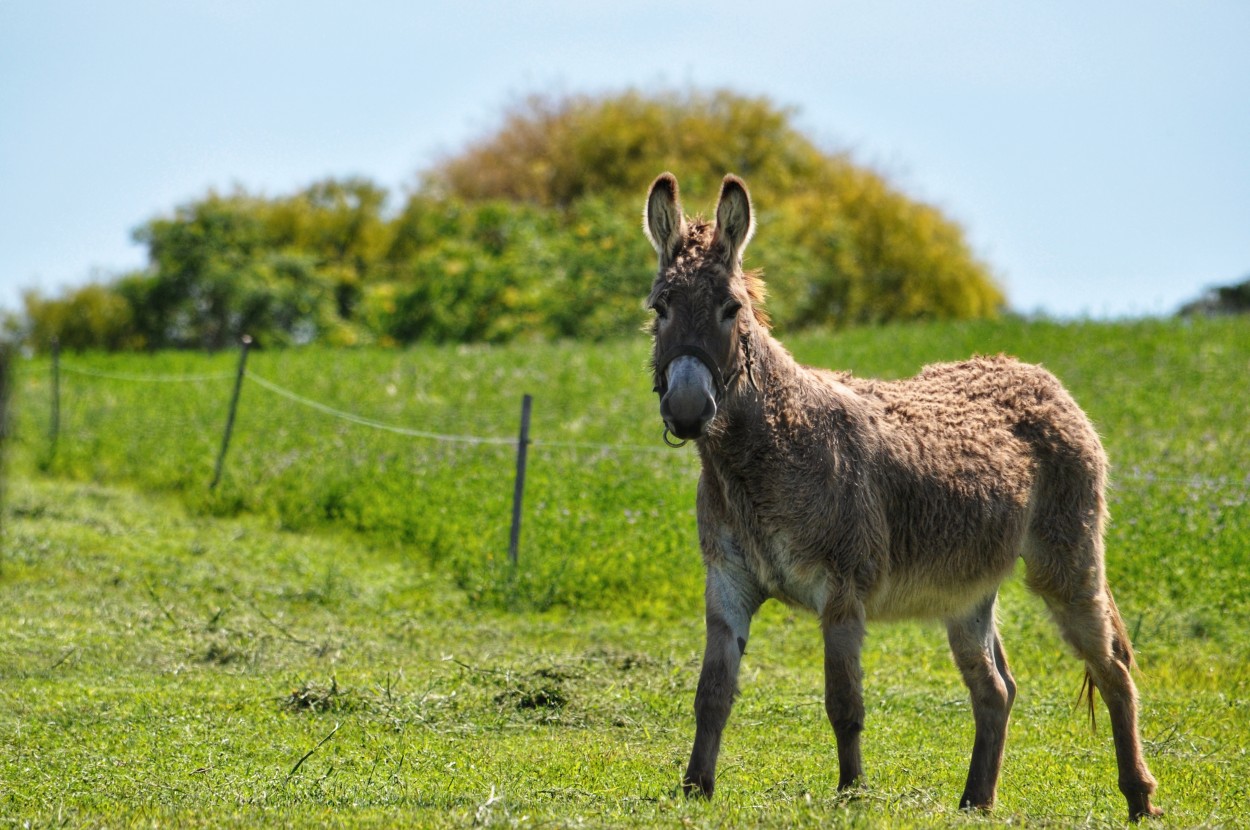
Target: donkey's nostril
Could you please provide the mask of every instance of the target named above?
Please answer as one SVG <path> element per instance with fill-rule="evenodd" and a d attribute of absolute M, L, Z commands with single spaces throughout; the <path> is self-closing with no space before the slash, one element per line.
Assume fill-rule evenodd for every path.
<path fill-rule="evenodd" d="M 702 415 L 702 419 L 705 424 L 709 422 L 715 417 L 717 410 L 717 406 L 713 397 L 706 397 L 706 404 Z"/>

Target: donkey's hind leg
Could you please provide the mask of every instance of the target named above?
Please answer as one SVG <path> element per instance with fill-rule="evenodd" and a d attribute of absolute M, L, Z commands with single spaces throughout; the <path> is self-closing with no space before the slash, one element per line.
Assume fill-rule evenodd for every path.
<path fill-rule="evenodd" d="M 1005 653 L 994 622 L 995 593 L 991 595 L 965 618 L 947 621 L 948 638 L 955 661 L 969 690 L 975 723 L 975 737 L 966 785 L 960 801 L 960 809 L 989 809 L 994 805 L 997 782 L 1002 762 L 1010 710 L 1015 697 L 1016 686 L 1008 668 Z"/>
<path fill-rule="evenodd" d="M 1049 564 L 1065 561 L 1078 566 L 1066 568 L 1045 567 L 1043 562 L 1029 562 L 1028 585 L 1043 597 L 1065 639 L 1085 662 L 1092 710 L 1093 687 L 1100 692 L 1108 710 L 1117 760 L 1119 788 L 1127 800 L 1130 821 L 1163 814 L 1151 802 L 1150 797 L 1158 784 L 1145 763 L 1138 726 L 1138 696 L 1131 674 L 1133 659 L 1131 641 L 1103 575 L 1101 543 L 1095 540 L 1067 556 L 1050 558 Z"/>

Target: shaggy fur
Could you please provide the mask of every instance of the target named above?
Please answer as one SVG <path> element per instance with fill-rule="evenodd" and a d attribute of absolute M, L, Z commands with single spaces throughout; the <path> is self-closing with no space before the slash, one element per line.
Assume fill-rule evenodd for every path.
<path fill-rule="evenodd" d="M 971 693 L 977 734 L 961 807 L 992 807 L 1015 686 L 993 619 L 997 588 L 1023 557 L 1029 587 L 1044 599 L 1064 636 L 1086 663 L 1088 681 L 1100 690 L 1110 712 L 1121 787 L 1133 819 L 1159 812 L 1149 802 L 1156 785 L 1141 755 L 1131 645 L 1104 578 L 1103 537 L 1107 461 L 1096 432 L 1074 400 L 1048 371 L 1001 355 L 927 367 L 918 377 L 898 381 L 868 380 L 802 366 L 769 333 L 760 275 L 742 270 L 740 257 L 755 227 L 745 184 L 729 175 L 723 184 L 714 224 L 683 217 L 675 178 L 666 173 L 657 179 L 647 199 L 644 227 L 656 250 L 660 267 L 647 303 L 658 312 L 652 331 L 661 411 L 672 434 L 695 440 L 702 463 L 697 502 L 700 544 L 707 569 L 707 646 L 696 702 L 696 739 L 684 783 L 688 793 L 712 795 L 721 735 L 736 691 L 736 679 L 752 616 L 764 599 L 775 598 L 810 610 L 820 616 L 825 641 L 826 709 L 837 739 L 841 788 L 855 785 L 863 775 L 858 739 L 864 723 L 859 660 L 865 620 L 910 617 L 945 620 L 953 655 Z M 660 358 L 696 346 L 700 358 L 686 357 L 679 373 Z M 718 372 L 724 383 L 705 380 Z"/>

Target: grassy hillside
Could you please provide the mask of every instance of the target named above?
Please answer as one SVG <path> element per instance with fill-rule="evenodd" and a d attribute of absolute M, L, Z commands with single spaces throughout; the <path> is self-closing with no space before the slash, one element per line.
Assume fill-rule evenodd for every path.
<path fill-rule="evenodd" d="M 59 444 L 50 455 L 48 363 L 19 364 L 0 588 L 0 815 L 41 825 L 464 825 L 957 826 L 985 821 L 955 813 L 971 740 L 971 713 L 939 628 L 931 624 L 872 626 L 865 656 L 867 790 L 851 800 L 835 794 L 832 736 L 822 713 L 819 634 L 815 621 L 771 603 L 762 614 L 743 673 L 743 694 L 727 732 L 718 800 L 708 806 L 672 798 L 694 727 L 690 709 L 701 649 L 701 582 L 692 511 L 696 464 L 690 451 L 661 450 L 643 343 L 387 352 L 290 351 L 252 354 L 248 364 L 259 377 L 338 410 L 406 428 L 452 435 L 513 436 L 523 391 L 536 396 L 520 575 L 504 567 L 514 451 L 506 445 L 468 445 L 370 429 L 280 397 L 254 380 L 246 383 L 223 485 L 208 493 L 235 358 L 179 354 L 64 357 Z M 1186 323 L 932 325 L 798 338 L 788 343 L 800 360 L 900 377 L 931 361 L 1002 350 L 1047 364 L 1097 421 L 1115 465 L 1108 572 L 1138 649 L 1147 757 L 1160 781 L 1166 826 L 1237 826 L 1250 772 L 1250 514 L 1249 325 L 1228 320 Z M 1013 580 L 1001 598 L 1002 631 L 1020 685 L 995 823 L 1109 827 L 1123 820 L 1105 715 L 1092 735 L 1073 705 L 1080 674 L 1036 602 Z"/>

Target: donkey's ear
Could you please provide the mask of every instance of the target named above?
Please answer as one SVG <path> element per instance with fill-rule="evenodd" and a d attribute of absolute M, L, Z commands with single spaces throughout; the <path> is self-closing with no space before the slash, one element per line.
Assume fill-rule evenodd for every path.
<path fill-rule="evenodd" d="M 661 267 L 669 265 L 686 233 L 686 227 L 679 199 L 678 182 L 673 174 L 666 172 L 658 176 L 651 186 L 644 210 L 644 231 L 658 255 Z"/>
<path fill-rule="evenodd" d="M 727 260 L 731 265 L 739 261 L 755 229 L 754 220 L 748 192 L 745 183 L 735 175 L 727 175 L 723 180 L 716 211 L 715 243 L 720 245 Z"/>

